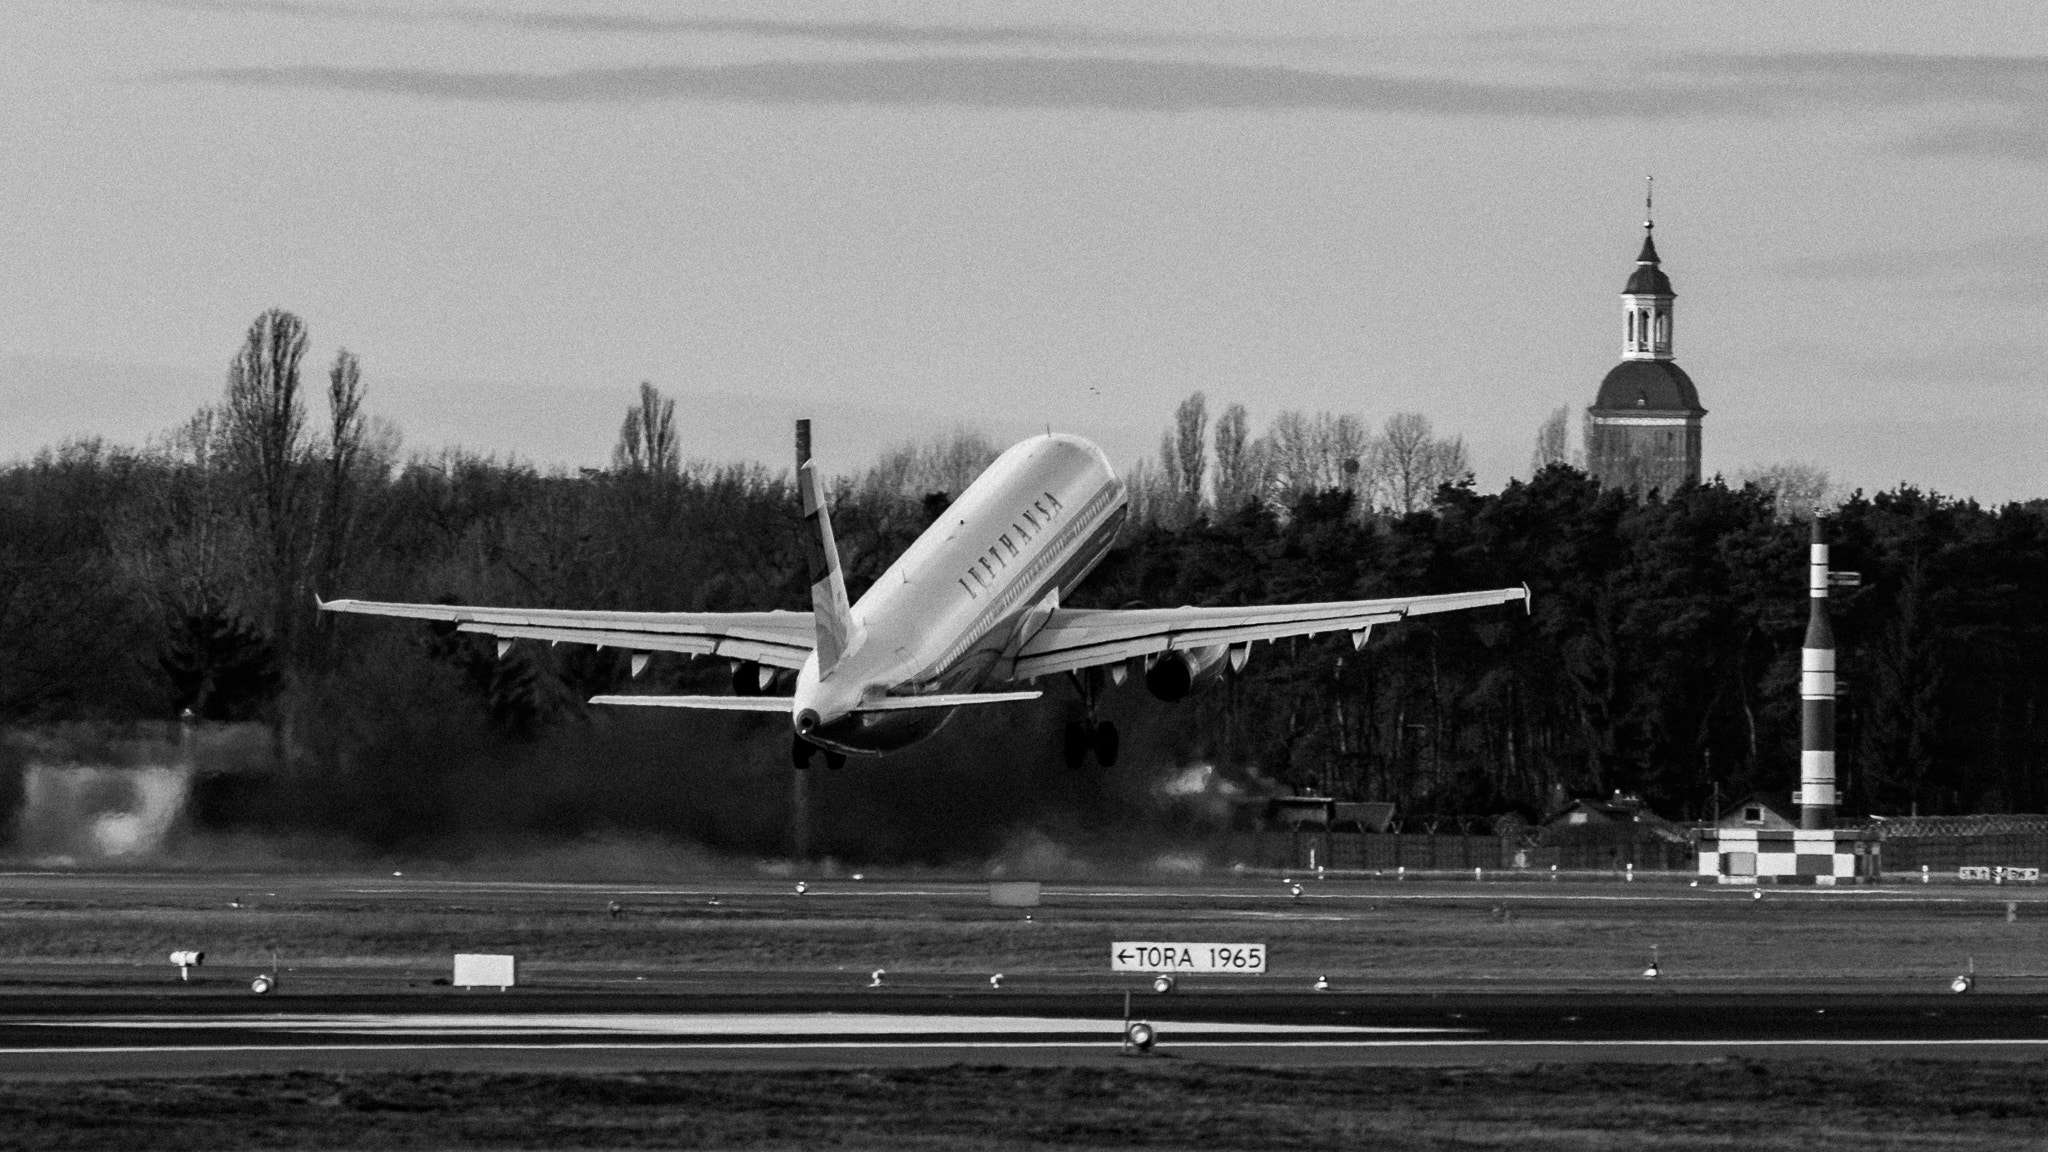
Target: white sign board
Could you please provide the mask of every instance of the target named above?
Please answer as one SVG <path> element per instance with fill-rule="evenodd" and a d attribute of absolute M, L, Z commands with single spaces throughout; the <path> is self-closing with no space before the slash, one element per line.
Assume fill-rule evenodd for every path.
<path fill-rule="evenodd" d="M 452 985 L 459 987 L 485 986 L 505 989 L 516 985 L 516 959 L 513 955 L 491 954 L 454 954 Z"/>
<path fill-rule="evenodd" d="M 1112 970 L 1120 972 L 1171 973 L 1185 972 L 1208 973 L 1263 974 L 1266 969 L 1266 949 L 1264 943 L 1206 943 L 1116 942 L 1111 945 Z"/>

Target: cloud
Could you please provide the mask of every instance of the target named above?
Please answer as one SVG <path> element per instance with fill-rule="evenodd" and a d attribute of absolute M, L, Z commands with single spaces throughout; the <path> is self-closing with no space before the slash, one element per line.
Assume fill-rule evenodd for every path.
<path fill-rule="evenodd" d="M 1994 124 L 1978 122 L 1952 124 L 1928 129 L 1900 140 L 1894 149 L 1898 154 L 1910 157 L 1940 159 L 1958 158 L 2012 160 L 2030 163 L 2048 163 L 2048 124 L 2041 119 L 2015 120 L 2011 122 Z"/>
<path fill-rule="evenodd" d="M 1953 389 L 1959 386 L 1980 385 L 1995 387 L 2022 386 L 2032 390 L 2044 382 L 2041 361 L 2035 348 L 2019 347 L 2005 352 L 1976 354 L 1933 353 L 1880 357 L 1859 358 L 1852 363 L 1847 374 L 1866 380 L 1931 389 Z"/>
<path fill-rule="evenodd" d="M 764 18 L 629 15 L 580 11 L 503 11 L 480 7 L 448 6 L 382 7 L 349 3 L 321 3 L 316 0 L 109 0 L 184 11 L 230 15 L 257 15 L 414 25 L 435 23 L 568 34 L 679 37 L 731 35 L 879 47 L 1051 47 L 1152 46 L 1248 43 L 1245 38 L 1098 30 L 1062 24 L 976 26 L 914 23 L 886 20 L 783 20 Z"/>
<path fill-rule="evenodd" d="M 676 100 L 752 103 L 1150 110 L 1321 108 L 1412 113 L 1557 118 L 1600 118 L 1685 115 L 1708 111 L 1762 111 L 1741 93 L 1647 93 L 1622 101 L 1614 89 L 1567 85 L 1493 84 L 1453 79 L 1313 71 L 1276 65 L 1223 62 L 1092 58 L 940 56 L 852 61 L 785 60 L 735 65 L 658 65 L 543 72 L 458 73 L 431 69 L 306 66 L 233 68 L 162 73 L 160 79 L 263 87 L 350 91 L 440 99 L 554 103 L 641 103 Z"/>
<path fill-rule="evenodd" d="M 2038 107 L 2048 102 L 2048 57 L 1975 54 L 1936 54 L 1864 52 L 1791 52 L 1768 54 L 1701 53 L 1676 56 L 1658 64 L 1653 71 L 1669 76 L 1686 76 L 1718 85 L 1739 85 L 1781 100 L 1801 100 L 1847 106 L 1904 105 L 1984 101 Z"/>
<path fill-rule="evenodd" d="M 1419 114 L 1537 118 L 1647 120 L 1732 115 L 1765 116 L 1958 104 L 1996 105 L 2021 118 L 2048 116 L 2048 58 L 1835 53 L 1778 55 L 1681 55 L 1627 70 L 1551 83 L 1520 83 L 1296 67 L 1262 62 L 1091 56 L 950 54 L 854 61 L 789 59 L 727 65 L 665 64 L 558 71 L 455 72 L 435 69 L 322 66 L 252 67 L 166 73 L 159 78 L 263 87 L 353 91 L 425 98 L 548 103 L 644 103 L 669 100 L 793 104 L 1162 110 L 1315 108 Z M 894 36 L 902 25 L 831 25 Z M 998 30 L 960 34 L 979 37 L 1011 34 Z"/>
<path fill-rule="evenodd" d="M 1789 279 L 1843 282 L 1930 284 L 1958 295 L 2028 301 L 2048 300 L 2048 234 L 1999 237 L 1944 247 L 1908 247 L 1850 252 L 1783 263 L 1775 271 Z"/>

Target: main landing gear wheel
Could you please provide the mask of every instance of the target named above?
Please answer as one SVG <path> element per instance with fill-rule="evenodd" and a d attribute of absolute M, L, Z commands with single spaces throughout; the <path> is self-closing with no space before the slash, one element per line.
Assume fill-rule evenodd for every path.
<path fill-rule="evenodd" d="M 1065 724 L 1063 731 L 1063 752 L 1068 768 L 1079 769 L 1091 753 L 1103 768 L 1115 767 L 1120 751 L 1120 737 L 1116 726 L 1110 722 L 1071 721 Z"/>
<path fill-rule="evenodd" d="M 1092 734 L 1092 749 L 1099 764 L 1106 769 L 1116 766 L 1120 748 L 1120 737 L 1116 727 L 1112 722 L 1104 721 L 1094 726 Z"/>
<path fill-rule="evenodd" d="M 1071 770 L 1080 768 L 1091 748 L 1092 734 L 1089 725 L 1079 721 L 1069 721 L 1063 727 L 1063 753 L 1066 764 Z"/>

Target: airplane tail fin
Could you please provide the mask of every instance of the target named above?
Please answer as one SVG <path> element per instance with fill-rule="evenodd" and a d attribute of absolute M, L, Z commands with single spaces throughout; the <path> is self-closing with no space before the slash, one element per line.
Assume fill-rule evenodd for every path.
<path fill-rule="evenodd" d="M 836 544 L 826 507 L 821 479 L 809 457 L 808 421 L 798 422 L 799 463 L 798 478 L 805 524 L 805 541 L 808 558 L 815 627 L 815 648 L 818 658 L 820 676 L 829 674 L 853 643 L 855 629 Z"/>

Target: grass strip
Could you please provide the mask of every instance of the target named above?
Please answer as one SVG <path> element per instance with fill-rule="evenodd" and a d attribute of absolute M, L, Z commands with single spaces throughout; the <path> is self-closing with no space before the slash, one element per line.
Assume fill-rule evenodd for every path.
<path fill-rule="evenodd" d="M 2048 1129 L 2048 1070 L 2020 1062 L 1729 1060 L 1673 1065 L 1565 1065 L 1462 1069 L 1389 1068 L 1257 1069 L 1153 1059 L 1104 1068 L 947 1067 L 836 1071 L 718 1071 L 629 1074 L 315 1073 L 0 1084 L 0 1149 L 538 1148 L 897 1149 L 1177 1148 L 1216 1149 L 1390 1148 L 1810 1150 L 1814 1147 L 1984 1149 L 2040 1146 Z"/>

